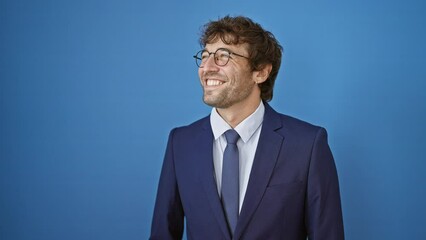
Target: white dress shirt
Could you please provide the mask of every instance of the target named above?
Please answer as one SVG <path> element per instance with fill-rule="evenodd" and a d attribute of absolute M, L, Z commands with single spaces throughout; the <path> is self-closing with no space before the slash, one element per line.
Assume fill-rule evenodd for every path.
<path fill-rule="evenodd" d="M 263 102 L 261 101 L 257 109 L 233 129 L 239 134 L 240 138 L 237 143 L 239 151 L 239 204 L 239 212 L 241 209 L 246 191 L 252 166 L 253 165 L 254 157 L 258 143 L 265 110 Z M 227 142 L 224 133 L 232 127 L 217 113 L 216 108 L 213 108 L 210 116 L 210 120 L 214 137 L 213 146 L 213 157 L 217 187 L 218 192 L 220 197 L 221 193 L 222 170 L 223 160 L 223 155 Z"/>

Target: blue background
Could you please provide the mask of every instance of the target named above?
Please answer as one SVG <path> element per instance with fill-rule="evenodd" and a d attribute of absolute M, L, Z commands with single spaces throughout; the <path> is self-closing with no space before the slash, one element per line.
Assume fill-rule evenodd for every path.
<path fill-rule="evenodd" d="M 274 33 L 285 49 L 282 68 L 277 80 L 272 106 L 279 111 L 327 128 L 340 179 L 346 235 L 347 239 L 420 239 L 426 235 L 426 178 L 425 174 L 426 122 L 426 4 L 422 1 L 385 0 L 329 1 L 304 0 L 298 1 L 103 1 L 99 0 L 77 1 L 46 1 L 0 0 L 0 240 L 43 239 L 148 239 L 157 184 L 168 134 L 173 127 L 187 124 L 209 113 L 210 109 L 202 103 L 196 68 L 192 55 L 199 50 L 198 39 L 201 26 L 209 20 L 228 14 L 243 14 L 252 18 Z"/>

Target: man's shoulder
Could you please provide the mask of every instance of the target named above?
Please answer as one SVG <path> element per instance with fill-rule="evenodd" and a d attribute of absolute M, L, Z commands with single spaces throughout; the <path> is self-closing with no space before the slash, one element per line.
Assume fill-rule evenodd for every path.
<path fill-rule="evenodd" d="M 284 126 L 291 128 L 311 129 L 312 130 L 320 128 L 321 127 L 313 124 L 313 123 L 300 119 L 296 117 L 280 113 L 279 113 L 282 123 L 283 121 Z"/>
<path fill-rule="evenodd" d="M 281 131 L 285 132 L 285 135 L 310 136 L 315 135 L 321 130 L 325 130 L 322 126 L 315 125 L 307 121 L 300 119 L 296 117 L 281 113 L 275 111 L 274 109 L 270 108 L 271 112 L 270 113 L 270 117 L 277 119 L 279 119 L 280 124 L 281 122 L 281 128 L 277 131 Z"/>
<path fill-rule="evenodd" d="M 315 127 L 313 128 L 318 127 L 304 120 L 302 120 L 296 117 L 282 113 L 276 110 L 271 106 L 267 103 L 265 103 L 265 118 L 269 118 L 274 119 L 279 118 L 283 124 L 292 126 L 297 127 L 310 128 Z"/>
<path fill-rule="evenodd" d="M 190 123 L 190 124 L 177 127 L 175 127 L 172 131 L 172 132 L 182 134 L 193 134 L 200 131 L 204 129 L 209 129 L 210 127 L 210 115 L 209 115 Z"/>
<path fill-rule="evenodd" d="M 208 127 L 210 123 L 210 115 L 208 115 L 191 123 L 190 124 L 178 127 L 180 129 L 196 130 L 196 129 Z"/>

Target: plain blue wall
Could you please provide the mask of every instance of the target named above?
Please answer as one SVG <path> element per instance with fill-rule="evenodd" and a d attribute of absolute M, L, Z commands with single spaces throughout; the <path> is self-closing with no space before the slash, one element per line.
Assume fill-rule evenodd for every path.
<path fill-rule="evenodd" d="M 249 16 L 274 33 L 285 48 L 282 70 L 278 77 L 273 105 L 277 110 L 327 128 L 340 178 L 343 209 L 347 239 L 420 239 L 426 235 L 426 178 L 425 174 L 426 124 L 426 5 L 421 1 L 386 0 L 328 1 L 305 0 L 299 1 L 113 1 L 46 1 L 0 0 L 0 240 L 40 239 L 148 239 L 158 179 L 168 133 L 172 127 L 187 124 L 209 113 L 209 108 L 203 105 L 193 55 L 199 48 L 197 39 L 201 25 L 220 16 L 242 14 Z"/>

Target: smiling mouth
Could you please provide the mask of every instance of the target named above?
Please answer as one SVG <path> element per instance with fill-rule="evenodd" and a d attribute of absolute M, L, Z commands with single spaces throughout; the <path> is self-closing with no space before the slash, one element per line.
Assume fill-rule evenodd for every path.
<path fill-rule="evenodd" d="M 223 84 L 224 82 L 217 80 L 208 79 L 206 82 L 206 86 L 218 86 Z"/>

